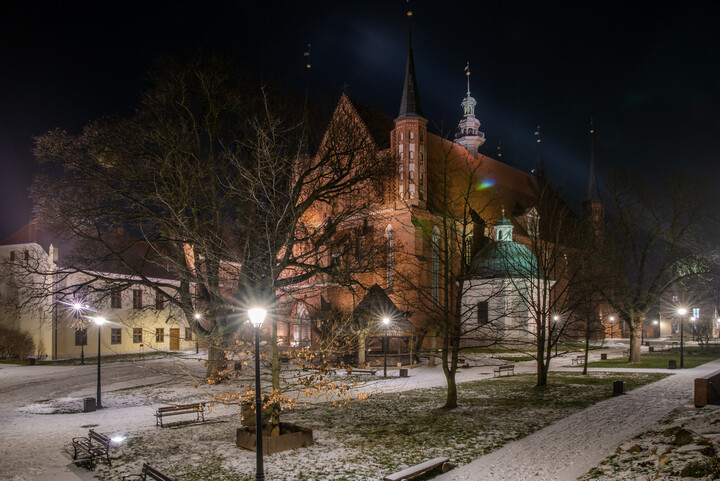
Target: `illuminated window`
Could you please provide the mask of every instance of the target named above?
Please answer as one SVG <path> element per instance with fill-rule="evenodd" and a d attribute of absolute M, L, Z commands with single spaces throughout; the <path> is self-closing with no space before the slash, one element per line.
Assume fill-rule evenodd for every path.
<path fill-rule="evenodd" d="M 414 199 L 415 195 L 415 185 L 410 183 L 408 191 L 409 197 L 410 199 Z"/>
<path fill-rule="evenodd" d="M 142 290 L 138 289 L 134 289 L 133 292 L 133 309 L 142 309 L 143 305 L 142 298 Z"/>
<path fill-rule="evenodd" d="M 394 282 L 394 230 L 391 224 L 386 227 L 385 231 L 387 254 L 387 273 L 386 271 L 387 289 L 388 291 L 392 291 L 393 286 Z"/>
<path fill-rule="evenodd" d="M 87 329 L 83 328 L 84 329 L 76 329 L 75 332 L 75 345 L 77 346 L 84 345 L 82 346 L 87 345 Z"/>
<path fill-rule="evenodd" d="M 700 309 L 698 308 L 693 308 L 691 309 L 692 313 L 692 317 L 699 319 L 700 315 Z"/>
<path fill-rule="evenodd" d="M 412 140 L 414 139 L 414 131 L 410 131 L 409 134 L 409 139 Z"/>
<path fill-rule="evenodd" d="M 164 342 L 164 328 L 156 328 L 156 331 L 155 336 L 156 342 L 160 343 Z"/>
<path fill-rule="evenodd" d="M 122 330 L 119 328 L 112 328 L 111 331 L 111 344 L 121 344 L 122 340 Z"/>
<path fill-rule="evenodd" d="M 122 291 L 119 289 L 113 289 L 111 292 L 111 307 L 114 308 L 121 308 L 122 306 L 122 300 L 121 294 L 122 296 Z"/>
<path fill-rule="evenodd" d="M 142 343 L 142 328 L 133 328 L 133 343 Z"/>
<path fill-rule="evenodd" d="M 401 164 L 399 166 L 399 178 L 400 180 L 404 180 L 404 166 L 405 165 Z"/>
<path fill-rule="evenodd" d="M 431 243 L 431 297 L 434 302 L 437 302 L 439 298 L 439 250 L 440 234 L 437 226 L 433 228 Z"/>

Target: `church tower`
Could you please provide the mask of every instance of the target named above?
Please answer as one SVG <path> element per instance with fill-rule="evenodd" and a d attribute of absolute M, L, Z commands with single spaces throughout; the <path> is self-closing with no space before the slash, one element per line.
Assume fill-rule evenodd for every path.
<path fill-rule="evenodd" d="M 465 69 L 467 78 L 467 89 L 466 96 L 461 104 L 463 108 L 464 114 L 463 118 L 459 123 L 456 135 L 456 143 L 463 146 L 473 157 L 477 157 L 479 148 L 485 141 L 484 133 L 479 131 L 481 123 L 475 116 L 475 107 L 477 103 L 475 99 L 471 96 L 469 82 L 470 74 L 469 61 Z"/>
<path fill-rule="evenodd" d="M 588 187 L 586 198 L 583 204 L 583 210 L 584 216 L 594 234 L 598 235 L 603 231 L 605 212 L 604 205 L 601 199 L 598 187 L 595 173 L 594 138 L 594 128 L 591 120 L 590 136 L 591 142 L 590 169 Z"/>
<path fill-rule="evenodd" d="M 398 200 L 412 206 L 425 207 L 427 192 L 427 165 L 425 148 L 427 135 L 427 120 L 423 117 L 415 73 L 413 57 L 411 30 L 409 26 L 408 51 L 405 78 L 399 113 L 395 121 L 395 127 L 392 133 L 392 146 L 397 158 L 396 184 L 398 188 L 396 192 Z M 408 12 L 408 17 L 412 17 L 412 12 Z"/>

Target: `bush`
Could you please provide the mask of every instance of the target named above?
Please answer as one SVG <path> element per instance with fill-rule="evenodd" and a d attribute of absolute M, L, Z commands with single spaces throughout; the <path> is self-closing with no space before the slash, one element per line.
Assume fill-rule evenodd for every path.
<path fill-rule="evenodd" d="M 23 359 L 32 354 L 35 348 L 34 343 L 30 335 L 20 330 L 0 327 L 0 359 L 5 359 L 18 358 Z"/>

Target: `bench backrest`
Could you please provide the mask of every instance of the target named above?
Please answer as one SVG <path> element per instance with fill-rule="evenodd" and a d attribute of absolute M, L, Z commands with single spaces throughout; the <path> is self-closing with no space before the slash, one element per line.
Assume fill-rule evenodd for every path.
<path fill-rule="evenodd" d="M 168 412 L 180 410 L 185 410 L 190 409 L 201 410 L 203 407 L 203 403 L 194 403 L 190 404 L 187 404 L 168 406 L 158 408 L 158 412 Z"/>
<path fill-rule="evenodd" d="M 90 428 L 88 437 L 91 444 L 92 444 L 93 440 L 94 440 L 104 445 L 109 446 L 109 445 L 111 441 L 108 437 L 102 434 L 98 433 L 91 429 Z"/>
<path fill-rule="evenodd" d="M 143 465 L 142 472 L 147 478 L 148 476 L 158 481 L 173 481 L 173 479 L 166 475 L 160 472 L 148 464 L 144 463 Z"/>

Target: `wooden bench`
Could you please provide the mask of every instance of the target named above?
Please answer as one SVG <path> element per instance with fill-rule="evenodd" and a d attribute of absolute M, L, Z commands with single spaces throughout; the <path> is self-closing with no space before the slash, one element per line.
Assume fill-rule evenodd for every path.
<path fill-rule="evenodd" d="M 143 463 L 141 474 L 135 474 L 127 475 L 123 476 L 122 480 L 141 480 L 145 481 L 149 479 L 160 481 L 174 481 L 172 478 L 162 473 L 156 469 L 145 463 Z"/>
<path fill-rule="evenodd" d="M 503 375 L 504 372 L 508 375 L 514 375 L 514 367 L 513 363 L 508 365 L 503 365 L 499 366 L 494 369 L 494 377 L 499 377 Z"/>
<path fill-rule="evenodd" d="M 205 421 L 204 414 L 204 403 L 190 403 L 192 404 L 187 404 L 168 406 L 158 408 L 155 415 L 156 417 L 156 424 L 163 428 L 163 417 L 176 415 L 196 413 L 196 421 Z"/>
<path fill-rule="evenodd" d="M 360 369 L 350 369 L 346 371 L 348 376 L 349 375 L 356 375 L 360 376 L 365 375 L 370 375 L 374 376 L 376 374 L 377 370 Z"/>
<path fill-rule="evenodd" d="M 90 460 L 92 466 L 95 457 L 105 457 L 109 466 L 111 463 L 109 456 L 109 447 L 111 442 L 110 438 L 91 429 L 90 429 L 87 437 L 74 437 L 72 440 L 74 451 L 73 460 L 78 461 Z M 83 454 L 84 452 L 85 456 L 78 460 L 78 454 Z"/>
<path fill-rule="evenodd" d="M 584 365 L 585 362 L 584 355 L 580 355 L 572 358 L 571 363 L 571 365 Z"/>
<path fill-rule="evenodd" d="M 720 371 L 715 371 L 703 377 L 694 379 L 694 405 L 698 408 L 708 405 L 720 405 Z"/>
<path fill-rule="evenodd" d="M 410 478 L 420 475 L 438 467 L 441 467 L 442 472 L 446 472 L 453 467 L 448 461 L 448 457 L 438 457 L 389 475 L 383 478 L 384 481 L 404 481 Z"/>

